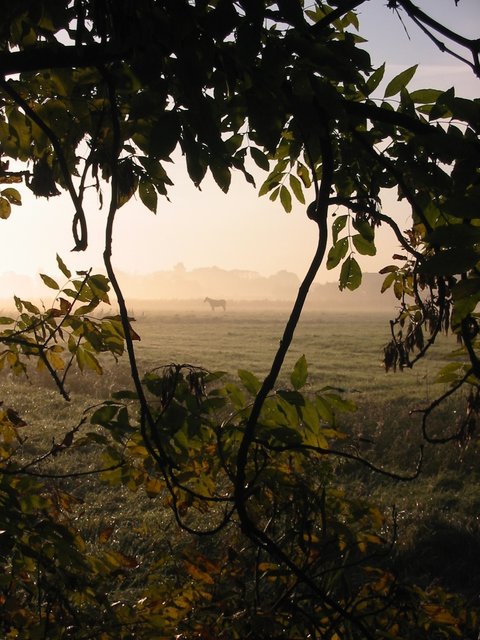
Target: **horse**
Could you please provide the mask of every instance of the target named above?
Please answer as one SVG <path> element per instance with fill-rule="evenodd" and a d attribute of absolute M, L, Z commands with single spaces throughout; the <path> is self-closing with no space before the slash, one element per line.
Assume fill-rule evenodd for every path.
<path fill-rule="evenodd" d="M 209 303 L 212 311 L 215 311 L 216 307 L 222 307 L 225 312 L 226 308 L 226 301 L 223 299 L 214 299 L 207 297 L 206 297 L 204 301 Z"/>

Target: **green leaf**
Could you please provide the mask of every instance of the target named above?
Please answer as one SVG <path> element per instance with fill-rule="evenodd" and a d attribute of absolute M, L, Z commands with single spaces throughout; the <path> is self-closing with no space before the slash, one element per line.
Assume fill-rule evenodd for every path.
<path fill-rule="evenodd" d="M 233 407 L 237 410 L 241 410 L 245 406 L 246 402 L 245 397 L 243 393 L 238 386 L 232 383 L 227 383 L 224 388 Z"/>
<path fill-rule="evenodd" d="M 418 65 L 414 65 L 403 71 L 392 79 L 388 84 L 385 91 L 384 97 L 387 98 L 397 94 L 408 84 L 413 77 L 417 69 Z"/>
<path fill-rule="evenodd" d="M 410 93 L 410 98 L 414 103 L 428 104 L 435 103 L 440 96 L 443 92 L 439 90 L 433 89 L 420 89 Z"/>
<path fill-rule="evenodd" d="M 362 235 L 358 234 L 352 237 L 353 244 L 357 250 L 361 255 L 365 255 L 372 256 L 376 255 L 376 247 L 373 242 L 365 239 Z"/>
<path fill-rule="evenodd" d="M 296 406 L 305 406 L 305 396 L 298 391 L 279 389 L 276 393 L 284 400 L 290 404 Z"/>
<path fill-rule="evenodd" d="M 280 186 L 277 186 L 271 193 L 269 196 L 269 198 L 272 202 L 276 200 L 277 199 L 280 192 Z"/>
<path fill-rule="evenodd" d="M 301 437 L 297 430 L 293 428 L 286 426 L 277 426 L 279 427 L 274 427 L 269 430 L 269 435 L 283 444 L 291 445 L 296 445 L 301 443 Z"/>
<path fill-rule="evenodd" d="M 11 204 L 16 205 L 20 205 L 22 204 L 21 200 L 21 196 L 18 190 L 14 188 L 6 188 L 0 192 L 1 195 L 8 200 Z"/>
<path fill-rule="evenodd" d="M 462 280 L 456 283 L 452 289 L 452 296 L 455 301 L 465 297 L 468 297 L 474 295 L 480 296 L 480 277 L 475 277 Z"/>
<path fill-rule="evenodd" d="M 479 296 L 478 293 L 475 295 L 464 297 L 459 299 L 454 302 L 453 308 L 451 316 L 451 327 L 457 327 L 461 325 L 462 320 L 466 318 L 473 313 L 478 304 L 479 300 Z"/>
<path fill-rule="evenodd" d="M 190 178 L 196 187 L 199 187 L 207 171 L 208 163 L 205 152 L 194 143 L 188 144 L 184 142 L 185 146 L 185 150 L 187 169 Z"/>
<path fill-rule="evenodd" d="M 21 300 L 24 307 L 29 313 L 34 314 L 40 314 L 40 311 L 38 307 L 29 301 L 25 300 Z"/>
<path fill-rule="evenodd" d="M 466 224 L 454 224 L 439 227 L 426 236 L 426 240 L 431 246 L 452 247 L 456 247 L 460 248 L 468 246 L 472 246 L 480 242 L 480 227 L 476 227 Z"/>
<path fill-rule="evenodd" d="M 142 178 L 139 185 L 139 195 L 142 202 L 148 209 L 154 213 L 156 213 L 157 209 L 158 196 L 155 188 L 152 183 Z"/>
<path fill-rule="evenodd" d="M 261 387 L 261 383 L 259 379 L 252 373 L 246 370 L 240 369 L 242 370 L 238 370 L 238 374 L 240 379 L 247 391 L 253 395 L 257 394 Z"/>
<path fill-rule="evenodd" d="M 353 220 L 353 226 L 365 240 L 372 242 L 375 236 L 374 227 L 367 222 L 363 220 Z"/>
<path fill-rule="evenodd" d="M 276 175 L 274 176 L 270 175 L 265 181 L 260 188 L 259 192 L 259 196 L 265 195 L 273 189 L 278 186 L 279 182 L 280 182 L 281 176 L 280 177 Z"/>
<path fill-rule="evenodd" d="M 283 185 L 282 185 L 280 189 L 280 200 L 282 205 L 284 209 L 287 213 L 290 213 L 292 209 L 292 200 L 291 195 L 288 189 Z"/>
<path fill-rule="evenodd" d="M 480 253 L 471 247 L 464 247 L 461 251 L 456 247 L 452 249 L 447 249 L 439 252 L 421 264 L 418 269 L 419 273 L 430 275 L 452 275 L 464 273 L 475 267 L 480 259 Z"/>
<path fill-rule="evenodd" d="M 111 421 L 115 418 L 119 410 L 119 406 L 115 404 L 108 404 L 106 403 L 94 412 L 90 419 L 90 424 L 97 424 L 102 426 L 107 427 Z"/>
<path fill-rule="evenodd" d="M 59 255 L 57 253 L 56 258 L 58 267 L 62 273 L 66 278 L 71 278 L 71 273 L 69 269 L 68 269 Z"/>
<path fill-rule="evenodd" d="M 347 223 L 349 216 L 347 215 L 342 215 L 337 217 L 336 217 L 332 225 L 332 238 L 333 244 L 337 243 L 339 233 L 344 229 Z"/>
<path fill-rule="evenodd" d="M 384 76 L 385 70 L 385 62 L 379 68 L 375 70 L 371 76 L 368 79 L 366 83 L 367 95 L 369 95 L 377 88 Z"/>
<path fill-rule="evenodd" d="M 328 254 L 326 266 L 328 270 L 335 268 L 346 255 L 348 250 L 349 245 L 349 241 L 347 237 L 345 237 L 336 242 L 331 248 Z"/>
<path fill-rule="evenodd" d="M 8 219 L 11 213 L 11 205 L 9 201 L 5 198 L 4 197 L 0 197 L 0 219 Z"/>
<path fill-rule="evenodd" d="M 122 400 L 120 399 L 138 400 L 138 396 L 137 392 L 129 390 L 122 390 L 116 391 L 112 393 L 112 398 Z"/>
<path fill-rule="evenodd" d="M 356 411 L 356 404 L 352 400 L 343 397 L 337 393 L 326 393 L 323 397 L 328 400 L 329 403 L 334 410 L 342 412 L 352 412 Z M 340 393 L 344 391 L 343 389 L 339 389 Z M 328 390 L 328 387 L 324 388 Z"/>
<path fill-rule="evenodd" d="M 109 281 L 107 277 L 101 274 L 95 274 L 88 278 L 88 284 L 91 288 L 93 292 L 97 297 L 102 297 L 98 294 L 103 293 L 108 293 L 109 289 L 110 289 L 110 285 Z"/>
<path fill-rule="evenodd" d="M 255 147 L 250 147 L 250 153 L 252 158 L 257 166 L 262 169 L 268 171 L 270 167 L 268 156 L 259 149 Z"/>
<path fill-rule="evenodd" d="M 339 285 L 341 290 L 346 288 L 352 291 L 356 289 L 360 286 L 362 279 L 362 273 L 358 262 L 351 256 L 349 256 L 342 265 Z"/>
<path fill-rule="evenodd" d="M 308 169 L 304 164 L 298 163 L 297 166 L 297 174 L 302 182 L 305 188 L 310 188 L 311 184 L 311 180 L 310 173 Z"/>
<path fill-rule="evenodd" d="M 297 361 L 291 374 L 290 379 L 293 386 L 295 390 L 298 390 L 304 386 L 307 380 L 308 376 L 308 368 L 306 359 L 304 354 Z"/>
<path fill-rule="evenodd" d="M 229 167 L 227 163 L 217 156 L 213 155 L 210 160 L 209 166 L 215 181 L 224 193 L 227 193 L 229 189 L 231 181 L 231 172 Z"/>
<path fill-rule="evenodd" d="M 82 371 L 85 369 L 90 369 L 94 371 L 99 374 L 103 373 L 102 366 L 101 368 L 100 364 L 93 354 L 85 349 L 79 347 L 76 352 L 76 357 L 79 367 Z"/>
<path fill-rule="evenodd" d="M 178 116 L 175 110 L 164 111 L 157 119 L 148 136 L 149 142 L 149 157 L 160 158 L 167 160 L 178 144 L 180 133 L 180 128 Z"/>
<path fill-rule="evenodd" d="M 294 174 L 290 174 L 289 178 L 290 186 L 296 198 L 300 203 L 305 204 L 305 198 L 303 193 L 302 184 L 298 178 Z"/>
<path fill-rule="evenodd" d="M 386 290 L 390 288 L 395 281 L 397 277 L 397 273 L 395 272 L 391 272 L 386 275 L 386 276 L 382 284 L 381 291 L 381 293 L 385 292 Z"/>
<path fill-rule="evenodd" d="M 58 290 L 60 288 L 56 281 L 52 278 L 49 276 L 44 274 L 40 274 L 40 276 L 46 286 L 52 289 Z"/>
<path fill-rule="evenodd" d="M 476 189 L 474 192 L 471 196 L 464 196 L 448 199 L 444 204 L 444 208 L 448 214 L 457 218 L 468 219 L 480 219 L 480 212 L 479 199 L 480 195 Z"/>

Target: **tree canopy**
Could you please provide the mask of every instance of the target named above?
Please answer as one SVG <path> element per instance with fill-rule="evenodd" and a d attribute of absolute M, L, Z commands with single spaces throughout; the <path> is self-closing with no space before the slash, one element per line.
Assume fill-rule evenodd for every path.
<path fill-rule="evenodd" d="M 291 389 L 273 391 L 310 287 L 324 259 L 329 269 L 341 265 L 339 288 L 353 290 L 361 285 L 362 273 L 356 255 L 375 255 L 377 227 L 389 226 L 403 249 L 392 265 L 385 265 L 383 290 L 393 286 L 399 307 L 385 355 L 386 368 L 410 367 L 429 350 L 442 330 L 457 334 L 461 345 L 441 374 L 449 389 L 423 413 L 423 436 L 429 443 L 463 438 L 479 411 L 478 302 L 480 298 L 479 150 L 480 102 L 457 97 L 454 90 L 407 89 L 417 67 L 407 68 L 381 88 L 386 65 L 373 68 L 356 11 L 366 0 L 322 1 L 270 0 L 19 0 L 4 7 L 0 29 L 0 218 L 7 219 L 22 200 L 18 185 L 25 184 L 37 197 L 54 198 L 66 190 L 71 199 L 74 251 L 84 251 L 89 241 L 83 198 L 92 185 L 105 212 L 105 277 L 87 270 L 73 275 L 60 257 L 58 270 L 69 282 L 65 287 L 43 274 L 45 285 L 58 292 L 53 307 L 44 310 L 16 297 L 19 319 L 4 318 L 2 363 L 21 374 L 34 359 L 50 372 L 60 392 L 68 399 L 68 373 L 75 365 L 102 373 L 101 354 L 128 355 L 133 385 L 83 418 L 108 433 L 89 438 L 105 448 L 104 476 L 112 483 L 143 486 L 150 495 L 165 493 L 180 528 L 197 536 L 234 535 L 240 542 L 207 558 L 197 550 L 184 582 L 151 584 L 136 605 L 112 606 L 101 576 L 128 568 L 130 559 L 117 553 L 95 557 L 60 513 L 71 505 L 46 494 L 40 479 L 27 473 L 32 465 L 16 459 L 17 414 L 2 414 L 1 500 L 5 504 L 2 601 L 8 604 L 2 625 L 7 638 L 205 637 L 372 638 L 468 637 L 475 623 L 462 603 L 453 602 L 443 592 L 399 591 L 395 577 L 379 564 L 380 551 L 391 544 L 381 533 L 385 521 L 373 506 L 355 501 L 335 487 L 329 461 L 339 457 L 370 464 L 335 444 L 343 439 L 333 416 L 351 409 L 350 402 L 327 388 L 312 397 L 304 390 L 309 368 L 302 357 L 290 375 Z M 152 213 L 172 185 L 167 171 L 173 152 L 180 149 L 191 181 L 199 188 L 208 171 L 225 193 L 236 170 L 254 187 L 258 169 L 267 172 L 258 190 L 290 212 L 293 198 L 300 202 L 318 230 L 318 244 L 268 374 L 263 381 L 241 370 L 239 386 L 188 366 L 176 365 L 141 375 L 135 358 L 135 333 L 111 262 L 115 214 L 135 193 Z M 392 10 L 421 27 L 434 46 L 453 54 L 480 77 L 479 44 L 439 23 L 409 0 L 392 0 L 377 11 Z M 436 403 L 467 387 L 466 417 L 452 433 L 438 433 L 429 420 Z M 411 208 L 411 227 L 403 232 L 383 206 L 385 193 L 392 191 Z M 111 284 L 120 313 L 97 320 L 91 314 L 108 300 Z M 71 446 L 76 430 L 46 453 L 51 456 Z M 204 606 L 222 590 L 232 595 L 217 608 Z M 191 517 L 191 512 L 211 514 L 208 519 Z M 313 188 L 315 202 L 305 202 Z"/>

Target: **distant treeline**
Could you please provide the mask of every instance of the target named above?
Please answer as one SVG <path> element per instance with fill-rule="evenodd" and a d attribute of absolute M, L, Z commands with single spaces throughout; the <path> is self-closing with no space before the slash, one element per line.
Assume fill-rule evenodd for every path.
<path fill-rule="evenodd" d="M 145 275 L 138 275 L 120 272 L 118 276 L 126 298 L 133 301 L 147 301 L 150 309 L 158 301 L 177 302 L 183 307 L 187 301 L 203 301 L 206 296 L 225 299 L 231 303 L 240 301 L 265 306 L 290 302 L 294 300 L 300 285 L 300 278 L 294 273 L 284 270 L 270 276 L 263 276 L 254 271 L 242 270 L 227 270 L 217 267 L 209 267 L 193 269 L 188 272 L 181 263 L 168 271 L 160 271 Z M 392 310 L 395 300 L 391 292 L 380 293 L 384 276 L 374 273 L 365 273 L 363 277 L 362 286 L 354 292 L 338 290 L 338 283 L 316 284 L 312 287 L 308 301 L 308 307 L 316 310 L 335 311 Z M 36 285 L 32 279 L 12 273 L 0 275 L 0 296 L 4 301 L 12 300 L 13 294 L 30 299 L 40 296 L 44 299 L 47 292 Z M 209 310 L 208 304 L 204 310 Z"/>

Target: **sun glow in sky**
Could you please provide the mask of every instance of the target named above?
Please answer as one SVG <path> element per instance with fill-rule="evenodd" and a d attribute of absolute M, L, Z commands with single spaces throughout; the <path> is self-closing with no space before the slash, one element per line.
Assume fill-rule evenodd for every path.
<path fill-rule="evenodd" d="M 118 270 L 139 274 L 171 269 L 181 261 L 187 270 L 215 265 L 225 269 L 246 269 L 269 275 L 285 269 L 303 277 L 316 246 L 316 226 L 306 217 L 304 205 L 296 204 L 289 215 L 284 212 L 279 202 L 272 203 L 265 197 L 259 198 L 255 190 L 240 176 L 233 176 L 230 192 L 226 195 L 219 190 L 212 178 L 207 176 L 200 192 L 190 183 L 179 154 L 173 164 L 166 167 L 175 185 L 169 192 L 170 201 L 159 200 L 158 213 L 154 215 L 133 199 L 119 211 L 114 234 L 114 262 Z M 71 232 L 72 205 L 66 196 L 44 200 L 36 199 L 28 189 L 22 189 L 23 207 L 14 207 L 10 219 L 0 222 L 1 230 L 0 273 L 15 272 L 33 276 L 39 272 L 56 274 L 56 252 L 73 269 L 101 268 L 106 210 L 99 210 L 93 191 L 86 207 L 89 226 L 89 250 L 83 254 L 69 253 L 73 243 Z M 375 67 L 388 60 L 386 81 L 413 64 L 420 63 L 416 76 L 409 87 L 446 89 L 454 85 L 457 94 L 472 98 L 479 96 L 480 82 L 464 64 L 441 52 L 414 26 L 405 22 L 406 31 L 397 16 L 385 7 L 385 0 L 371 0 L 360 8 L 361 34 L 370 41 L 365 46 L 370 53 Z M 424 0 L 416 4 L 450 27 L 469 37 L 478 37 L 480 28 L 480 0 L 460 0 L 456 8 L 453 0 Z M 365 271 L 376 271 L 391 261 L 391 257 L 398 249 L 398 243 L 391 233 L 382 230 L 377 233 L 378 256 L 360 260 Z M 409 213 L 398 204 L 393 194 L 386 202 L 385 213 L 394 214 L 401 229 L 408 226 Z M 321 269 L 319 282 L 335 281 L 335 273 Z M 267 175 L 256 170 L 257 190 Z M 105 202 L 108 203 L 108 185 L 105 185 Z"/>

